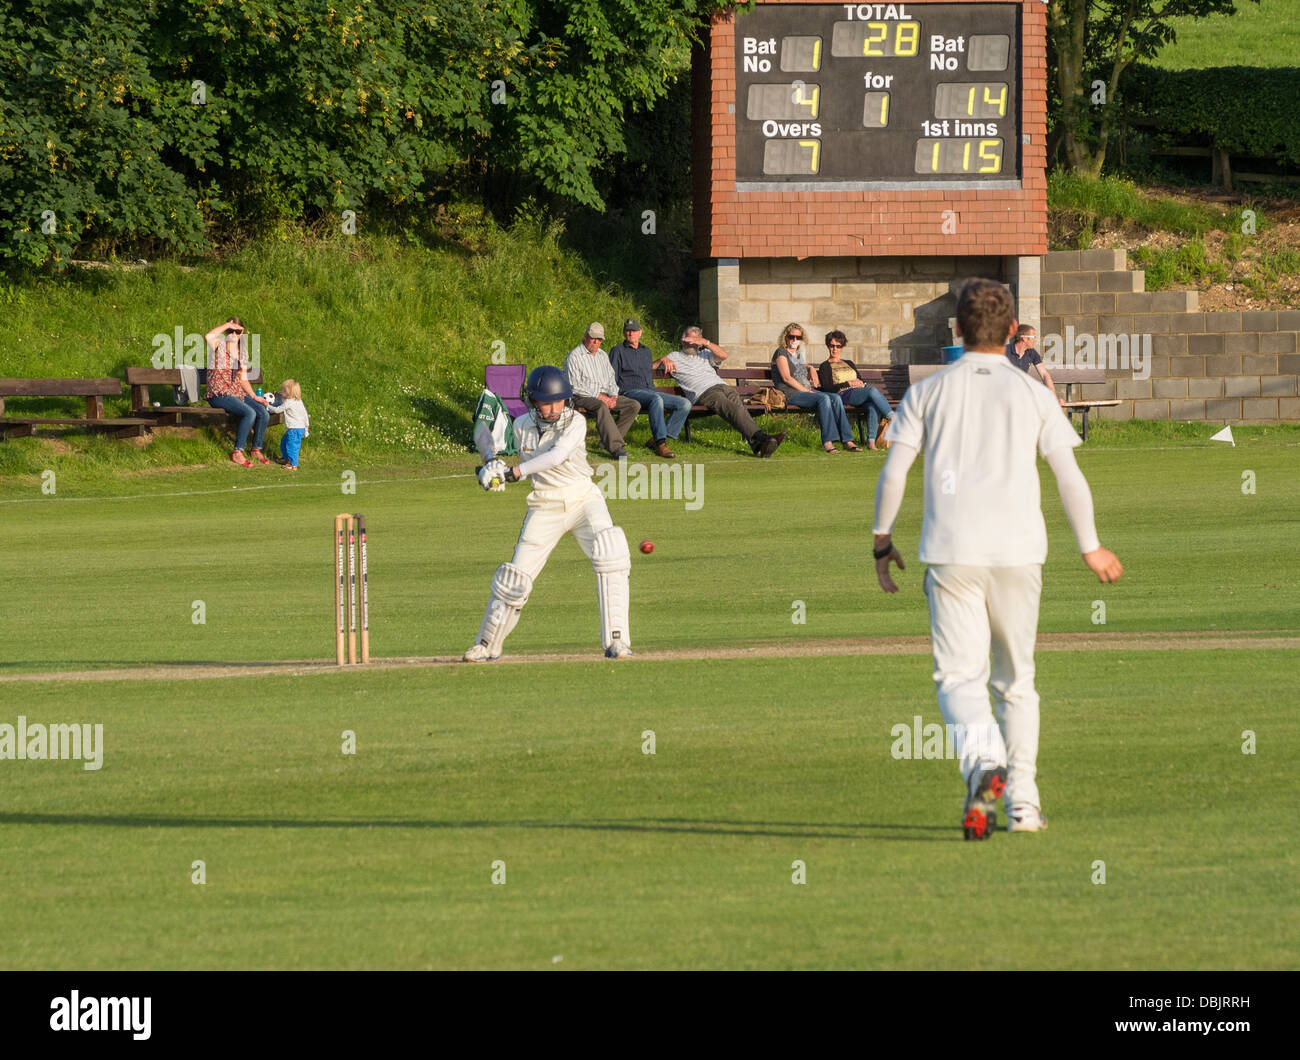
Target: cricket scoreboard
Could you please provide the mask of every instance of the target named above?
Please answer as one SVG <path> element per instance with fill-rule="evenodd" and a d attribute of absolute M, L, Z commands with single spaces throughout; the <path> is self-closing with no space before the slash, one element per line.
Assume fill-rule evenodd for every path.
<path fill-rule="evenodd" d="M 906 271 L 912 258 L 943 258 L 990 273 L 989 257 L 1016 259 L 1007 269 L 1034 268 L 1028 259 L 1046 252 L 1047 5 L 1040 0 L 908 0 L 904 2 L 830 3 L 820 0 L 755 0 L 751 5 L 717 11 L 693 60 L 692 172 L 695 256 L 720 261 L 890 258 Z M 707 291 L 705 304 L 728 300 L 731 280 L 724 280 L 721 294 Z M 813 270 L 829 276 L 838 267 L 824 262 Z"/>
<path fill-rule="evenodd" d="M 1021 94 L 1020 3 L 968 3 L 762 4 L 736 15 L 734 33 L 736 190 L 903 190 L 911 188 L 1020 188 Z"/>

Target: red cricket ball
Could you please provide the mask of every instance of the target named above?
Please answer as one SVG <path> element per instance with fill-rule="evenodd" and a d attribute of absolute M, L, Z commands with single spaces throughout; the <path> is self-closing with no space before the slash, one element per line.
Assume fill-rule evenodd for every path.
<path fill-rule="evenodd" d="M 655 546 L 653 542 L 647 539 L 641 542 L 640 547 L 641 552 L 645 554 L 649 554 L 653 552 Z"/>

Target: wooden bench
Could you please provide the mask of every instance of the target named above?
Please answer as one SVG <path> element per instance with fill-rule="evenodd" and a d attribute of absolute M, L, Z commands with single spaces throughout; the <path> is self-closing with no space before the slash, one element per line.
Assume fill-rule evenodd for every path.
<path fill-rule="evenodd" d="M 756 383 L 751 380 L 752 373 L 746 370 L 722 367 L 717 370 L 720 377 L 735 386 L 741 397 L 745 407 L 751 416 L 757 417 L 767 412 L 767 407 L 750 399 L 761 386 L 771 385 L 767 382 Z M 663 393 L 685 397 L 684 391 L 677 386 L 671 374 L 660 369 L 653 372 L 655 389 Z M 712 410 L 702 405 L 693 404 L 683 431 L 683 441 L 690 441 L 690 422 L 693 418 L 716 415 Z M 575 409 L 590 420 L 594 415 L 582 409 Z"/>
<path fill-rule="evenodd" d="M 909 383 L 907 366 L 897 365 L 857 365 L 857 375 L 866 385 L 876 387 L 884 396 L 892 409 L 896 409 Z M 869 442 L 865 437 L 865 427 L 868 417 L 868 408 L 861 406 L 845 406 L 851 421 L 856 421 L 859 444 L 865 446 Z M 772 386 L 769 362 L 748 362 L 746 369 L 752 376 L 760 376 L 764 381 L 761 385 Z M 815 414 L 815 408 L 807 409 L 787 406 L 786 412 Z M 808 365 L 814 383 L 817 383 L 817 370 L 821 361 Z"/>
<path fill-rule="evenodd" d="M 1054 383 L 1065 385 L 1065 399 L 1062 407 L 1072 419 L 1075 412 L 1081 413 L 1081 437 L 1086 441 L 1089 436 L 1089 413 L 1093 408 L 1114 407 L 1120 404 L 1120 399 L 1098 399 L 1086 400 L 1082 398 L 1082 389 L 1083 385 L 1104 383 L 1106 378 L 1104 369 L 1076 369 L 1064 368 L 1054 369 L 1048 367 Z M 1080 386 L 1080 396 L 1077 400 L 1072 397 L 1073 386 Z"/>
<path fill-rule="evenodd" d="M 887 399 L 892 409 L 897 408 L 909 386 L 945 368 L 944 364 L 858 366 L 858 376 L 864 383 L 877 387 Z M 1081 436 L 1086 441 L 1089 436 L 1089 411 L 1100 407 L 1113 407 L 1121 403 L 1116 399 L 1086 399 L 1073 397 L 1073 387 L 1105 382 L 1105 371 L 1100 369 L 1049 368 L 1054 383 L 1066 386 L 1065 398 L 1062 406 L 1067 415 L 1081 414 Z M 736 387 L 750 414 L 756 417 L 768 412 L 766 407 L 749 399 L 758 389 L 772 386 L 769 362 L 748 362 L 744 368 L 717 368 L 719 376 Z M 654 373 L 656 389 L 685 396 L 669 374 L 661 370 Z M 859 443 L 865 446 L 866 407 L 845 407 L 857 424 Z M 683 433 L 685 441 L 690 442 L 690 419 L 715 414 L 703 406 L 693 405 Z M 775 413 L 815 413 L 814 409 L 788 407 Z M 810 370 L 815 373 L 817 365 L 810 365 Z"/>
<path fill-rule="evenodd" d="M 767 407 L 753 399 L 753 395 L 767 382 L 757 383 L 750 378 L 751 374 L 744 369 L 728 368 L 724 366 L 715 370 L 721 378 L 735 387 L 747 412 L 756 418 L 767 413 Z M 685 397 L 685 393 L 675 382 L 671 374 L 661 370 L 654 371 L 655 388 L 669 394 Z M 711 409 L 699 404 L 693 404 L 683 430 L 683 441 L 690 442 L 690 424 L 692 419 L 716 415 Z"/>
<path fill-rule="evenodd" d="M 1081 414 L 1081 437 L 1086 441 L 1089 436 L 1089 413 L 1092 409 L 1102 407 L 1114 407 L 1121 402 L 1117 399 L 1076 399 L 1072 397 L 1073 387 L 1106 382 L 1104 369 L 1049 368 L 1054 384 L 1064 385 L 1066 393 L 1062 408 L 1071 419 L 1076 412 Z M 908 369 L 910 382 L 914 383 L 941 369 L 945 365 L 910 365 Z"/>
<path fill-rule="evenodd" d="M 38 427 L 74 428 L 109 432 L 119 437 L 140 436 L 154 421 L 140 417 L 106 417 L 104 413 L 104 397 L 121 396 L 122 381 L 111 377 L 94 378 L 0 378 L 0 438 L 33 436 Z M 5 416 L 5 398 L 84 398 L 86 415 L 82 417 L 67 417 Z"/>
<path fill-rule="evenodd" d="M 149 418 L 156 425 L 214 426 L 221 427 L 234 420 L 226 411 L 206 404 L 178 406 L 170 403 L 155 407 L 152 402 L 150 386 L 175 387 L 181 385 L 181 369 L 161 369 L 150 366 L 126 368 L 126 379 L 130 392 L 132 415 Z M 269 411 L 269 425 L 282 423 L 282 413 Z M 260 368 L 248 374 L 249 383 L 256 384 L 261 380 Z M 206 381 L 206 369 L 198 370 L 200 386 Z M 174 395 L 168 394 L 169 400 L 174 400 Z"/>
<path fill-rule="evenodd" d="M 735 387 L 747 411 L 755 418 L 770 413 L 766 406 L 752 399 L 758 390 L 772 386 L 768 362 L 751 362 L 742 368 L 726 367 L 725 361 L 723 366 L 715 370 L 721 379 Z M 858 375 L 866 384 L 876 386 L 886 397 L 892 408 L 896 408 L 907 385 L 906 366 L 859 366 Z M 658 369 L 654 374 L 655 389 L 667 393 L 686 396 L 670 374 Z M 868 412 L 864 407 L 846 408 L 852 420 L 856 418 L 860 443 L 866 446 L 865 427 Z M 690 423 L 692 419 L 716 415 L 711 409 L 695 403 L 691 408 L 683 433 L 683 441 L 690 441 Z M 773 413 L 778 415 L 786 413 L 815 413 L 814 409 L 788 407 Z"/>

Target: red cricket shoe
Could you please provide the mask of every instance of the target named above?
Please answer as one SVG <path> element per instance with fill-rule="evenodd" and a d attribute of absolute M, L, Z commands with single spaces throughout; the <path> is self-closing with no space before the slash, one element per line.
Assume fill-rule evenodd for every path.
<path fill-rule="evenodd" d="M 972 775 L 970 793 L 965 801 L 962 820 L 963 835 L 966 840 L 987 840 L 997 828 L 996 804 L 1006 790 L 1007 769 L 1003 766 L 993 769 L 983 769 Z"/>

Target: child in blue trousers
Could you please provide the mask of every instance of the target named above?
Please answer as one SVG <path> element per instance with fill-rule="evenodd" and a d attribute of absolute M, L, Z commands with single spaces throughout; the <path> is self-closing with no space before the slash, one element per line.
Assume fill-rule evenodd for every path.
<path fill-rule="evenodd" d="M 301 390 L 298 382 L 292 379 L 284 380 L 279 392 L 279 402 L 271 406 L 272 410 L 284 413 L 285 432 L 280 445 L 283 468 L 297 471 L 302 440 L 309 434 L 309 417 L 305 406 L 301 399 Z"/>

